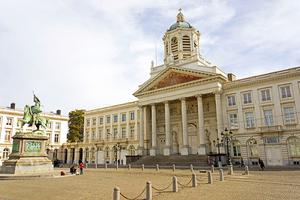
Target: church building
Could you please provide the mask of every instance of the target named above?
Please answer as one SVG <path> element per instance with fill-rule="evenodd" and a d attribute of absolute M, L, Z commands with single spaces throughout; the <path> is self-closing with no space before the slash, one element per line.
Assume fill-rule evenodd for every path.
<path fill-rule="evenodd" d="M 126 164 L 130 156 L 138 155 L 143 156 L 201 155 L 206 156 L 224 154 L 231 157 L 233 164 L 237 163 L 242 159 L 247 165 L 256 165 L 260 157 L 267 166 L 300 165 L 300 67 L 296 67 L 241 79 L 236 79 L 234 74 L 223 72 L 220 68 L 206 60 L 198 53 L 201 43 L 201 35 L 199 31 L 185 20 L 184 16 L 180 10 L 177 16 L 176 22 L 172 24 L 163 36 L 164 50 L 164 64 L 151 67 L 149 79 L 144 82 L 133 95 L 137 98 L 137 101 L 86 111 L 84 129 L 84 141 L 80 143 L 67 143 L 63 144 L 64 162 L 71 163 L 81 161 L 100 164 L 117 162 L 121 164 Z"/>

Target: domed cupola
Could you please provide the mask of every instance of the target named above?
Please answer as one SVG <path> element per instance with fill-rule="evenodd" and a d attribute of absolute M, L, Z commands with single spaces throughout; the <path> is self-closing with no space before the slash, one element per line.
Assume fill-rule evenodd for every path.
<path fill-rule="evenodd" d="M 171 31 L 178 28 L 194 28 L 189 24 L 191 23 L 189 23 L 184 20 L 184 16 L 181 11 L 181 9 L 179 9 L 179 13 L 177 15 L 177 22 L 171 25 L 169 29 L 167 30 L 170 31 Z"/>
<path fill-rule="evenodd" d="M 189 24 L 191 23 L 186 22 L 184 16 L 181 11 L 181 9 L 179 9 L 179 13 L 177 14 L 177 18 L 176 23 L 172 24 L 165 34 L 163 38 L 164 44 L 164 61 L 166 65 L 172 64 L 175 62 L 181 61 L 187 59 L 191 57 L 198 56 L 199 42 L 200 33 L 194 27 Z"/>

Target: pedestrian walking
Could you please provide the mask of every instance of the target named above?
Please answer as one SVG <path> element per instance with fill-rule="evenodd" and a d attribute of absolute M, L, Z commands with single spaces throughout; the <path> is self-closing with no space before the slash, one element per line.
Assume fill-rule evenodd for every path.
<path fill-rule="evenodd" d="M 79 166 L 80 170 L 80 173 L 82 176 L 83 172 L 84 165 L 82 161 Z"/>
<path fill-rule="evenodd" d="M 265 167 L 263 160 L 262 161 L 259 157 L 258 162 L 260 167 L 263 172 Z"/>

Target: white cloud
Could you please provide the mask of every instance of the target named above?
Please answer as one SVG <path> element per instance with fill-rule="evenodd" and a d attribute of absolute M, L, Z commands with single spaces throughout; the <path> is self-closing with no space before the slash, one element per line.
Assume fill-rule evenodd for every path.
<path fill-rule="evenodd" d="M 77 108 L 85 108 L 89 109 L 128 101 L 135 98 L 131 95 L 139 85 L 149 77 L 150 62 L 155 59 L 155 46 L 157 46 L 158 57 L 162 62 L 162 55 L 163 47 L 161 38 L 168 27 L 175 22 L 177 10 L 181 6 L 187 20 L 202 33 L 201 38 L 201 53 L 225 70 L 234 72 L 241 76 L 292 66 L 299 62 L 299 26 L 296 26 L 299 15 L 296 8 L 300 6 L 297 1 L 291 1 L 287 4 L 282 1 L 272 1 L 272 3 L 253 3 L 243 7 L 244 1 L 233 3 L 224 0 L 204 1 L 196 1 L 134 0 L 122 1 L 112 0 L 108 1 L 91 0 L 87 1 L 73 0 L 59 1 L 61 0 L 43 1 L 34 0 L 20 1 L 12 0 L 8 1 L 0 0 L 0 71 L 1 75 L 0 102 L 1 106 L 7 105 L 11 102 L 16 102 L 19 108 L 32 102 L 32 89 L 39 95 L 47 111 L 61 108 L 65 112 Z M 251 67 L 252 70 L 243 71 L 243 67 Z M 245 12 L 239 11 L 242 6 Z"/>

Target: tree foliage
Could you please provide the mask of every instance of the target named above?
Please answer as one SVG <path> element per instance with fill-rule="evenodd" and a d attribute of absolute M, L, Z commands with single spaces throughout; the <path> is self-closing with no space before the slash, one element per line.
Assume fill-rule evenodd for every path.
<path fill-rule="evenodd" d="M 69 112 L 69 120 L 68 124 L 69 128 L 69 132 L 67 136 L 68 142 L 78 142 L 83 141 L 84 122 L 84 110 L 76 110 Z"/>

